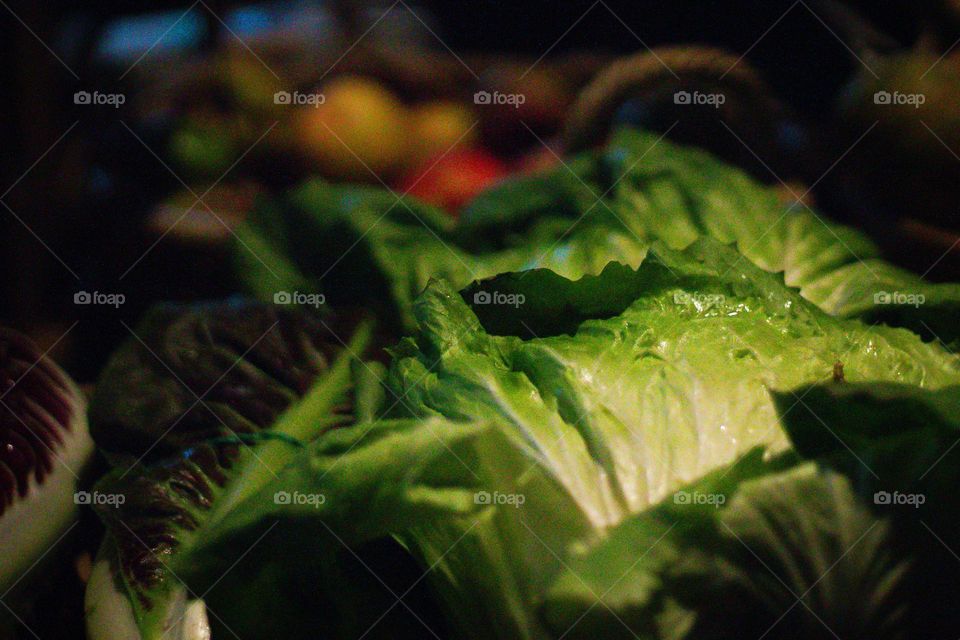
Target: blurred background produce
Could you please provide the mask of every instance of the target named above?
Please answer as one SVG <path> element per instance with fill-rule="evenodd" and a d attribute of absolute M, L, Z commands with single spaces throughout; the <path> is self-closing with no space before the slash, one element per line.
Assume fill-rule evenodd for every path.
<path fill-rule="evenodd" d="M 960 110 L 954 98 L 960 83 L 960 14 L 954 2 L 730 2 L 721 7 L 692 2 L 590 3 L 385 3 L 347 1 L 241 2 L 56 3 L 48 8 L 9 5 L 3 12 L 4 90 L 3 236 L 2 320 L 38 337 L 59 336 L 77 314 L 71 296 L 75 290 L 122 290 L 129 300 L 119 312 L 132 319 L 155 299 L 192 299 L 230 291 L 222 247 L 255 201 L 314 177 L 384 186 L 440 206 L 454 216 L 476 193 L 506 176 L 558 166 L 572 139 L 561 136 L 566 123 L 587 118 L 575 101 L 581 89 L 617 56 L 696 43 L 727 51 L 730 59 L 696 60 L 688 73 L 672 74 L 676 61 L 648 71 L 604 118 L 607 124 L 627 122 L 665 133 L 674 140 L 707 148 L 772 185 L 791 183 L 787 199 L 802 195 L 835 218 L 864 228 L 901 264 L 922 272 L 943 255 L 928 277 L 939 281 L 957 277 Z M 80 376 L 91 376 L 124 329 L 99 326 L 80 352 L 75 349 L 89 322 L 57 346 Z M 724 105 L 678 105 L 672 97 L 706 75 L 733 95 Z M 880 104 L 877 93 L 924 96 L 921 104 Z M 575 144 L 599 144 L 602 130 Z"/>

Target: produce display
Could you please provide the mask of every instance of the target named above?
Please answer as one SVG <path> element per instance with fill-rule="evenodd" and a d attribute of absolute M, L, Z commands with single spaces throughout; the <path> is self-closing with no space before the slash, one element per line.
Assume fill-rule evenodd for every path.
<path fill-rule="evenodd" d="M 884 261 L 869 238 L 803 205 L 785 207 L 775 191 L 702 151 L 675 145 L 657 135 L 624 127 L 602 147 L 563 159 L 562 164 L 510 175 L 483 149 L 410 179 L 408 191 L 313 178 L 259 202 L 233 229 L 232 264 L 238 297 L 199 304 L 159 304 L 139 321 L 99 375 L 87 413 L 72 384 L 47 362 L 28 372 L 12 365 L 8 378 L 27 376 L 34 395 L 8 405 L 25 422 L 80 437 L 85 413 L 97 448 L 109 468 L 88 493 L 106 531 L 86 589 L 86 626 L 90 639 L 315 638 L 452 638 L 554 640 L 565 638 L 948 638 L 957 628 L 960 533 L 955 490 L 960 474 L 954 447 L 960 422 L 960 284 L 933 283 Z M 354 177 L 369 163 L 400 176 L 387 136 L 349 157 L 318 132 L 298 141 L 338 178 Z M 43 495 L 42 461 L 26 464 L 16 443 L 0 452 L 7 508 L 28 508 Z M 436 104 L 411 155 L 421 164 L 470 128 L 458 106 Z M 395 106 L 378 88 L 346 79 L 310 117 L 326 123 L 340 117 L 338 91 L 364 96 L 370 115 Z M 23 532 L 3 527 L 4 552 L 28 538 Z M 24 360 L 15 341 L 2 352 L 4 363 Z M 179 144 L 220 152 L 186 136 Z M 364 136 L 367 124 L 356 122 L 347 129 Z M 18 433 L 8 420 L 0 434 Z"/>
<path fill-rule="evenodd" d="M 960 635 L 960 123 L 960 0 L 875 3 L 833 0 L 727 3 L 384 2 L 336 1 L 73 3 L 54 2 L 0 8 L 15 18 L 0 25 L 10 63 L 4 129 L 0 319 L 0 640 L 957 640 Z"/>
<path fill-rule="evenodd" d="M 960 309 L 960 284 L 931 284 L 916 275 L 881 260 L 877 247 L 861 232 L 833 223 L 808 207 L 785 207 L 774 191 L 700 151 L 678 147 L 651 134 L 624 128 L 603 149 L 569 158 L 562 167 L 505 180 L 471 200 L 455 223 L 441 210 L 409 198 L 399 203 L 395 195 L 383 189 L 310 181 L 292 190 L 286 197 L 264 203 L 237 231 L 241 241 L 236 253 L 238 272 L 249 290 L 269 300 L 274 290 L 295 288 L 326 293 L 331 303 L 388 307 L 387 322 L 398 318 L 406 330 L 414 328 L 413 301 L 433 277 L 442 277 L 458 289 L 476 280 L 511 271 L 545 268 L 571 279 L 598 273 L 611 261 L 638 268 L 653 241 L 681 251 L 702 235 L 736 247 L 746 260 L 769 272 L 782 272 L 784 282 L 830 315 L 906 327 L 928 338 L 938 337 L 950 345 L 957 337 L 957 314 Z M 913 294 L 914 304 L 877 304 L 896 293 Z"/>
<path fill-rule="evenodd" d="M 173 123 L 166 145 L 166 156 L 187 181 L 202 185 L 225 175 L 241 155 L 272 171 L 252 171 L 265 182 L 279 173 L 302 177 L 318 175 L 337 182 L 382 184 L 412 194 L 455 215 L 466 202 L 511 171 L 556 164 L 556 157 L 540 154 L 540 140 L 549 140 L 559 131 L 572 88 L 541 69 L 527 75 L 520 69 L 492 67 L 490 82 L 511 90 L 509 104 L 472 95 L 400 92 L 386 82 L 367 75 L 343 74 L 304 82 L 298 90 L 283 85 L 261 65 L 236 54 L 224 54 L 218 62 L 208 85 L 187 103 L 166 106 Z"/>

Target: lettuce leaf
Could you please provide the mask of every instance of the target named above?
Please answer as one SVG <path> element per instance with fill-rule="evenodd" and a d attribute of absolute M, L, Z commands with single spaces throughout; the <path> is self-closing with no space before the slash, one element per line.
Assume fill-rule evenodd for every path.
<path fill-rule="evenodd" d="M 431 277 L 443 278 L 459 289 L 474 280 L 510 272 L 546 267 L 571 280 L 598 273 L 612 260 L 637 268 L 654 240 L 681 250 L 702 236 L 735 245 L 748 261 L 770 272 L 783 272 L 786 283 L 829 314 L 906 327 L 930 340 L 939 339 L 952 346 L 959 339 L 960 285 L 934 284 L 881 260 L 876 246 L 864 234 L 833 222 L 804 205 L 783 205 L 775 191 L 702 151 L 674 145 L 652 134 L 625 128 L 615 133 L 605 149 L 578 155 L 552 171 L 509 179 L 476 197 L 456 224 L 433 207 L 375 188 L 330 185 L 319 181 L 308 182 L 275 204 L 267 204 L 239 230 L 238 273 L 249 290 L 267 298 L 278 289 L 302 287 L 326 290 L 334 304 L 373 305 L 408 330 L 416 326 L 410 305 Z M 270 269 L 252 257 L 247 247 L 254 247 Z"/>
<path fill-rule="evenodd" d="M 131 496 L 124 510 L 102 513 L 112 532 L 115 572 L 128 592 L 140 627 L 154 638 L 197 610 L 195 594 L 217 585 L 230 550 L 254 545 L 279 520 L 299 528 L 286 542 L 300 551 L 309 544 L 318 584 L 329 619 L 315 635 L 350 638 L 365 633 L 380 601 L 343 567 L 354 548 L 392 537 L 417 560 L 461 637 L 546 639 L 564 636 L 710 637 L 820 635 L 833 626 L 848 636 L 897 637 L 918 609 L 900 607 L 911 588 L 944 608 L 955 593 L 940 545 L 956 540 L 952 469 L 928 476 L 938 506 L 907 515 L 865 500 L 871 491 L 906 491 L 910 478 L 949 454 L 960 365 L 948 348 L 957 342 L 959 286 L 930 284 L 879 259 L 875 245 L 856 231 L 824 221 L 813 210 L 783 207 L 772 191 L 708 156 L 635 131 L 622 131 L 604 149 L 579 156 L 559 170 L 509 181 L 479 197 L 456 224 L 430 206 L 380 190 L 310 182 L 259 210 L 237 233 L 258 254 L 238 250 L 239 274 L 250 291 L 268 299 L 280 291 L 323 292 L 333 307 L 363 306 L 412 335 L 393 347 L 386 392 L 377 369 L 348 355 L 367 342 L 363 335 L 344 352 L 319 348 L 316 321 L 299 322 L 267 352 L 242 353 L 253 326 L 237 318 L 168 342 L 178 365 L 166 373 L 148 357 L 163 351 L 165 327 L 185 325 L 166 318 L 118 356 L 95 397 L 95 428 L 116 465 L 141 456 L 150 466 L 103 480 L 103 489 Z M 190 404 L 211 383 L 210 374 L 240 356 L 242 381 L 225 385 L 208 411 Z M 316 499 L 286 504 L 275 496 L 299 494 Z M 268 635 L 247 611 L 251 634 Z M 263 455 L 272 463 L 268 475 L 253 460 Z M 677 496 L 713 496 L 703 505 Z M 258 581 L 241 603 L 267 587 Z M 276 560 L 267 583 L 285 570 Z M 920 566 L 934 584 L 919 585 Z M 927 547 L 909 546 L 923 533 Z"/>
<path fill-rule="evenodd" d="M 28 337 L 11 329 L 0 327 L 0 593 L 5 601 L 0 609 L 0 636 L 18 619 L 24 626 L 43 613 L 43 607 L 34 606 L 44 573 L 40 561 L 61 555 L 71 545 L 62 542 L 76 525 L 84 494 L 78 491 L 94 453 L 87 425 L 86 398 L 73 379 Z"/>
<path fill-rule="evenodd" d="M 433 282 L 413 306 L 420 330 L 395 348 L 389 383 L 413 415 L 463 421 L 494 420 L 511 446 L 490 451 L 487 465 L 500 467 L 483 490 L 508 502 L 492 505 L 488 516 L 472 526 L 457 520 L 397 533 L 425 566 L 440 566 L 432 575 L 436 593 L 454 592 L 471 606 L 449 605 L 467 635 L 472 628 L 499 637 L 550 637 L 539 610 L 551 578 L 561 573 L 571 551 L 596 544 L 633 517 L 656 518 L 656 509 L 678 491 L 712 473 L 759 454 L 767 460 L 789 454 L 790 444 L 770 389 L 793 388 L 834 379 L 840 361 L 844 379 L 852 383 L 890 381 L 934 390 L 960 382 L 957 356 L 905 330 L 831 317 L 782 284 L 782 277 L 764 272 L 714 240 L 700 239 L 682 253 L 655 244 L 638 270 L 612 263 L 598 275 L 570 282 L 544 270 L 496 277 L 459 293 L 444 282 Z M 886 556 L 887 529 L 873 523 L 871 510 L 857 506 L 848 480 L 807 467 L 779 475 L 757 470 L 757 489 L 745 482 L 741 500 L 721 520 L 742 537 L 785 562 L 808 543 L 814 570 L 850 537 L 871 529 L 855 562 L 877 580 L 860 586 L 884 604 L 902 569 Z M 696 515 L 684 516 L 692 538 L 707 543 L 719 531 L 718 552 L 733 584 L 746 569 L 747 557 L 727 557 L 734 544 L 716 520 L 703 532 Z M 742 514 L 758 510 L 775 514 L 799 497 L 815 491 L 824 494 L 760 528 Z M 567 598 L 546 618 L 552 628 L 585 612 L 570 605 L 570 598 L 589 608 L 588 591 Z M 774 533 L 808 521 L 820 523 L 801 540 L 775 540 Z M 857 629 L 886 629 L 891 622 L 883 612 L 850 623 Z M 838 603 L 831 620 L 843 618 L 860 601 L 854 597 Z M 663 522 L 648 527 L 638 546 L 665 533 Z M 810 587 L 816 579 L 808 571 L 791 583 L 793 590 Z M 675 556 L 692 553 L 680 541 Z M 670 615 L 680 615 L 680 604 L 672 603 Z M 772 612 L 779 600 L 765 603 Z M 819 587 L 840 588 L 831 581 Z"/>
<path fill-rule="evenodd" d="M 803 637 L 902 637 L 905 631 L 904 608 L 906 562 L 897 558 L 891 545 L 891 524 L 876 518 L 857 496 L 846 477 L 808 463 L 781 472 L 761 468 L 759 461 L 746 459 L 679 491 L 655 508 L 627 520 L 613 530 L 602 543 L 571 560 L 548 594 L 542 611 L 556 637 L 656 638 Z"/>
<path fill-rule="evenodd" d="M 88 627 L 91 637 L 111 637 L 117 628 L 103 617 L 118 608 L 110 599 L 125 594 L 140 637 L 148 639 L 170 634 L 191 638 L 191 629 L 207 625 L 202 599 L 179 579 L 197 563 L 197 548 L 216 541 L 217 526 L 249 497 L 274 480 L 307 443 L 328 430 L 351 421 L 351 361 L 366 348 L 370 327 L 361 324 L 345 346 L 336 332 L 312 310 L 239 303 L 191 307 L 165 306 L 152 311 L 111 359 L 96 388 L 91 405 L 92 433 L 115 466 L 95 487 L 95 493 L 108 497 L 95 505 L 110 534 L 101 558 L 107 569 L 97 572 L 88 589 Z"/>
<path fill-rule="evenodd" d="M 907 583 L 912 637 L 950 638 L 960 621 L 950 603 L 959 598 L 960 568 L 955 552 L 960 545 L 960 503 L 955 495 L 960 478 L 960 467 L 953 458 L 960 435 L 957 410 L 960 406 L 960 386 L 931 390 L 896 384 L 860 385 L 821 385 L 795 391 L 804 401 L 787 414 L 787 428 L 797 448 L 804 456 L 818 456 L 824 465 L 847 476 L 862 499 L 878 514 L 891 521 L 895 535 L 893 547 L 902 557 L 909 558 L 912 566 Z M 793 392 L 776 396 L 783 412 L 795 403 Z"/>
<path fill-rule="evenodd" d="M 550 268 L 571 277 L 600 270 L 614 255 L 636 266 L 646 253 L 646 244 L 638 242 L 624 230 L 585 229 L 582 235 L 564 241 L 567 222 L 553 218 L 526 235 L 522 245 L 488 251 L 469 249 L 455 240 L 451 219 L 445 214 L 410 197 L 397 198 L 385 190 L 330 184 L 313 179 L 285 196 L 280 207 L 264 204 L 248 222 L 237 230 L 243 244 L 256 249 L 256 257 L 244 246 L 236 250 L 239 277 L 248 290 L 269 301 L 277 291 L 323 291 L 332 306 L 364 306 L 374 309 L 379 316 L 405 329 L 413 328 L 412 303 L 431 279 L 438 276 L 460 287 L 478 278 L 535 266 Z"/>
<path fill-rule="evenodd" d="M 615 136 L 606 155 L 612 174 L 626 176 L 615 187 L 612 206 L 641 236 L 659 239 L 681 250 L 698 236 L 707 235 L 724 243 L 734 243 L 746 258 L 767 271 L 783 273 L 786 285 L 799 288 L 804 296 L 829 314 L 905 327 L 930 339 L 938 337 L 947 342 L 956 341 L 960 291 L 958 284 L 931 284 L 912 273 L 883 261 L 875 244 L 859 231 L 832 222 L 822 214 L 802 204 L 782 204 L 774 190 L 760 185 L 742 171 L 717 161 L 706 152 L 655 142 L 652 135 L 626 128 Z M 897 301 L 901 298 L 924 299 L 919 305 Z"/>
<path fill-rule="evenodd" d="M 931 390 L 904 384 L 835 382 L 773 394 L 796 452 L 765 464 L 752 455 L 715 471 L 650 510 L 626 520 L 597 545 L 573 557 L 551 590 L 541 610 L 555 634 L 573 638 L 596 636 L 670 638 L 723 638 L 742 635 L 772 637 L 949 637 L 958 622 L 948 603 L 955 601 L 960 568 L 951 549 L 960 542 L 955 488 L 959 479 L 956 465 L 944 461 L 957 442 L 960 386 Z"/>
<path fill-rule="evenodd" d="M 396 606 L 398 594 L 413 590 L 424 572 L 411 567 L 411 576 L 399 576 L 402 587 L 384 588 L 382 575 L 396 577 L 396 567 L 407 555 L 399 549 L 364 559 L 364 546 L 390 537 L 394 532 L 416 527 L 442 526 L 448 520 L 470 519 L 481 508 L 474 500 L 476 480 L 468 470 L 476 467 L 478 447 L 498 446 L 498 435 L 485 423 L 460 423 L 437 419 L 381 421 L 332 430 L 309 445 L 273 478 L 218 521 L 211 520 L 205 534 L 192 551 L 192 562 L 177 574 L 198 594 L 220 583 L 220 577 L 230 570 L 239 549 L 247 549 L 263 536 L 271 536 L 271 548 L 251 562 L 278 563 L 288 575 L 303 566 L 316 566 L 318 573 L 307 594 L 291 594 L 288 600 L 308 603 L 307 610 L 321 609 L 323 623 L 312 629 L 283 620 L 269 620 L 263 633 L 252 631 L 250 619 L 263 616 L 255 611 L 245 617 L 233 610 L 226 593 L 219 595 L 216 612 L 244 622 L 245 637 L 273 637 L 279 628 L 287 628 L 287 637 L 355 638 L 361 636 L 381 638 L 420 636 L 437 624 L 421 621 L 422 611 L 412 613 L 406 630 L 394 619 L 380 623 L 384 615 Z M 274 593 L 260 593 L 260 599 L 276 597 Z M 284 580 L 270 589 L 282 588 Z M 254 563 L 251 573 L 259 572 Z M 304 618 L 302 607 L 297 616 Z"/>

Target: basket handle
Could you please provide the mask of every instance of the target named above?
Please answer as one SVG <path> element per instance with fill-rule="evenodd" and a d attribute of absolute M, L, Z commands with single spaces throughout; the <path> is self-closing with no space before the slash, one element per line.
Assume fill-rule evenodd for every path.
<path fill-rule="evenodd" d="M 722 86 L 727 92 L 741 96 L 750 113 L 761 121 L 775 121 L 785 114 L 785 108 L 761 77 L 744 59 L 724 50 L 702 46 L 660 47 L 659 48 L 630 55 L 616 60 L 598 74 L 581 92 L 571 108 L 563 133 L 564 150 L 568 152 L 580 151 L 600 141 L 608 131 L 617 108 L 633 95 L 672 84 L 678 87 L 689 84 Z"/>

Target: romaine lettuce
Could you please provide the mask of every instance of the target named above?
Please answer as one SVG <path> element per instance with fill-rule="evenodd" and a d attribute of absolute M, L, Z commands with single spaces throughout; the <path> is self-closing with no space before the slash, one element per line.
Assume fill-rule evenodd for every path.
<path fill-rule="evenodd" d="M 410 630 L 383 621 L 420 582 L 428 582 L 459 637 L 543 640 L 586 636 L 664 638 L 821 635 L 835 628 L 848 636 L 897 637 L 920 611 L 932 618 L 935 607 L 903 594 L 913 589 L 940 607 L 957 593 L 942 547 L 960 540 L 952 490 L 959 466 L 942 463 L 953 448 L 960 361 L 947 347 L 957 340 L 958 285 L 934 285 L 879 260 L 875 246 L 858 232 L 824 221 L 812 210 L 784 208 L 770 190 L 707 155 L 624 130 L 604 149 L 579 156 L 557 171 L 507 182 L 477 198 L 457 224 L 429 206 L 377 189 L 309 182 L 276 202 L 265 203 L 240 230 L 239 274 L 251 292 L 269 299 L 281 291 L 323 292 L 333 307 L 367 306 L 387 326 L 409 334 L 392 348 L 388 374 L 363 359 L 368 330 L 330 332 L 323 315 L 258 306 L 157 313 L 141 326 L 104 373 L 93 402 L 94 431 L 116 468 L 99 487 L 129 498 L 122 509 L 100 511 L 111 532 L 95 582 L 124 588 L 140 633 L 151 639 L 169 631 L 190 635 L 184 620 L 205 624 L 203 602 L 215 597 L 249 637 L 404 637 Z M 908 516 L 864 499 L 878 491 L 907 491 L 920 475 L 936 504 Z M 311 597 L 327 617 L 278 610 L 272 627 L 254 606 L 265 594 L 287 603 L 313 579 Z M 398 592 L 379 577 L 392 561 L 412 555 L 422 572 Z M 221 575 L 233 571 L 238 549 L 253 549 L 250 587 Z M 384 539 L 400 541 L 387 560 L 368 564 L 358 549 Z M 256 545 L 279 523 L 291 527 L 269 552 Z M 924 297 L 916 306 L 887 303 L 883 295 L 894 292 Z M 116 600 L 94 600 L 93 622 L 113 614 Z M 284 330 L 264 344 L 253 340 L 273 323 Z M 434 629 L 411 610 L 416 634 Z M 923 626 L 936 638 L 952 619 Z M 912 546 L 925 525 L 939 533 Z M 345 568 L 344 557 L 360 564 L 360 575 Z M 918 566 L 936 580 L 920 585 Z M 370 585 L 386 586 L 386 603 Z"/>
<path fill-rule="evenodd" d="M 483 491 L 503 498 L 483 518 L 451 520 L 446 527 L 426 526 L 397 534 L 433 572 L 437 592 L 471 604 L 448 606 L 465 621 L 462 633 L 498 637 L 551 637 L 538 612 L 548 583 L 565 568 L 567 556 L 578 547 L 595 545 L 631 517 L 657 518 L 648 510 L 671 499 L 677 492 L 761 449 L 767 458 L 789 455 L 790 444 L 771 389 L 790 389 L 835 379 L 840 361 L 845 384 L 887 381 L 936 390 L 960 383 L 960 362 L 949 351 L 905 330 L 830 317 L 783 284 L 782 278 L 762 271 L 715 241 L 700 239 L 682 254 L 655 244 L 638 270 L 612 263 L 600 274 L 569 282 L 547 271 L 505 275 L 478 284 L 460 294 L 442 282 L 432 283 L 414 306 L 420 330 L 395 348 L 390 383 L 406 400 L 400 409 L 462 421 L 495 419 L 513 450 L 491 450 L 484 467 L 500 469 Z M 777 503 L 814 491 L 826 492 L 823 501 L 806 505 L 810 512 L 786 513 L 773 530 L 807 520 L 824 520 L 823 528 L 810 531 L 811 543 L 843 544 L 850 523 L 872 525 L 867 509 L 855 505 L 848 481 L 804 468 L 780 478 L 769 473 L 723 512 L 722 521 L 743 537 L 753 536 L 750 509 L 778 510 Z M 885 561 L 885 527 L 871 532 L 862 562 Z M 549 614 L 551 628 L 572 617 L 569 592 Z M 640 548 L 666 531 L 654 526 L 636 545 Z M 899 565 L 892 561 L 878 581 L 899 574 Z M 787 561 L 798 548 L 770 547 Z M 635 558 L 620 556 L 623 574 Z M 615 636 L 615 620 L 606 627 Z"/>
<path fill-rule="evenodd" d="M 509 179 L 476 197 L 455 225 L 435 208 L 381 189 L 308 182 L 275 203 L 266 203 L 238 232 L 238 272 L 249 291 L 268 298 L 277 290 L 304 287 L 326 291 L 333 303 L 372 306 L 407 330 L 415 326 L 410 305 L 431 277 L 443 278 L 459 289 L 474 280 L 509 272 L 545 267 L 571 279 L 600 272 L 611 260 L 638 267 L 651 243 L 658 240 L 675 249 L 682 249 L 703 235 L 736 246 L 745 259 L 770 272 L 783 272 L 785 281 L 829 314 L 906 327 L 926 337 L 952 344 L 960 337 L 960 284 L 932 284 L 880 259 L 877 247 L 862 233 L 830 221 L 806 205 L 783 205 L 774 190 L 701 151 L 680 147 L 651 134 L 624 128 L 602 150 L 585 153 L 546 173 Z"/>

